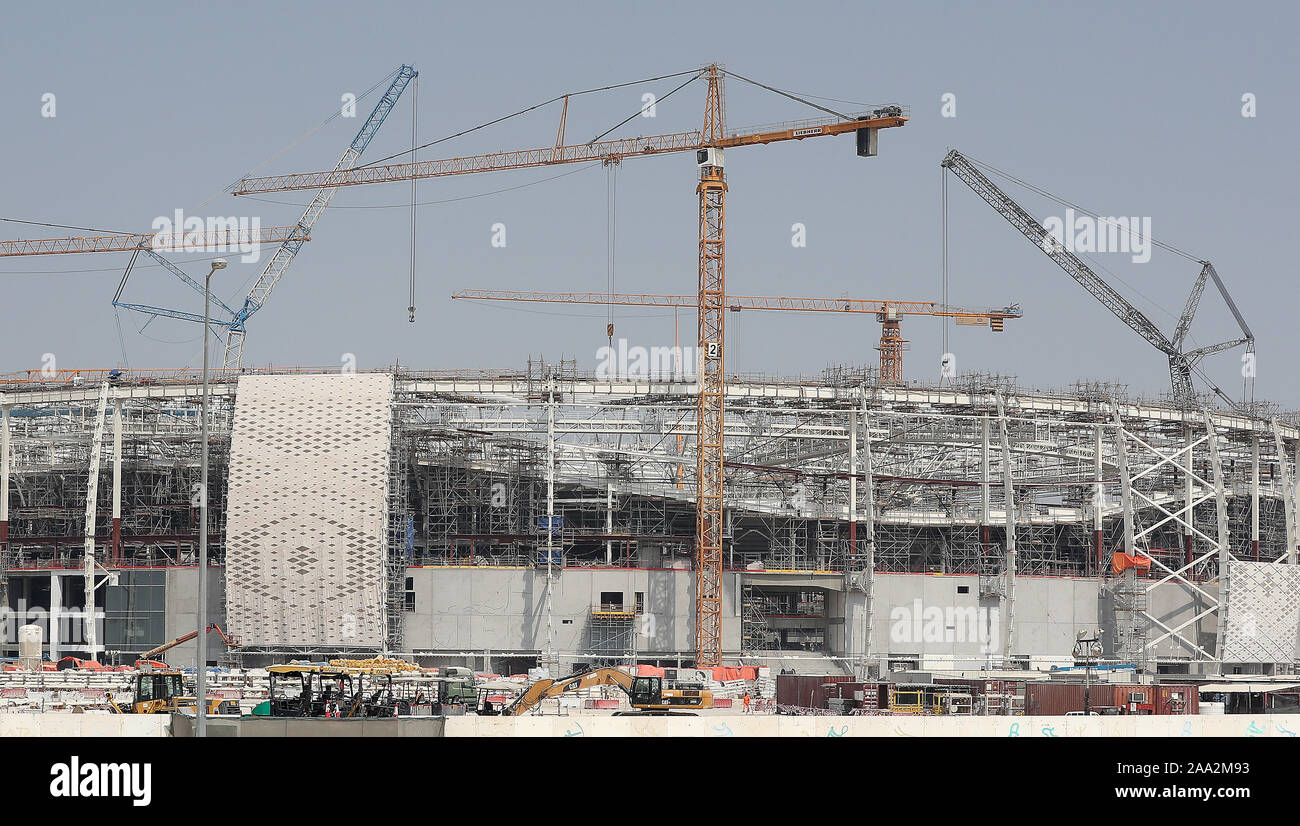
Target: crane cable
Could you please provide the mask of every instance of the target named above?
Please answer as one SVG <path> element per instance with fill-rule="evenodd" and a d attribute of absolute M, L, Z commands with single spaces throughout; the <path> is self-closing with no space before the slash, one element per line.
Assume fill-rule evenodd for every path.
<path fill-rule="evenodd" d="M 436 145 L 477 131 L 536 110 L 569 97 L 573 97 L 605 91 L 682 76 L 688 74 L 698 76 L 700 70 L 695 69 L 681 72 L 574 92 L 560 95 L 518 111 L 418 146 L 417 149 L 425 149 Z M 359 169 L 373 166 L 398 157 L 405 152 L 380 158 L 354 168 Z"/>
<path fill-rule="evenodd" d="M 1059 204 L 1076 210 L 1106 224 L 1118 226 L 1094 212 L 989 164 L 975 159 L 963 153 L 964 157 L 974 165 L 1014 183 Z M 1171 318 L 1178 319 L 1177 315 L 1136 288 L 1133 284 L 1121 278 L 1094 257 L 1087 254 L 1083 255 L 1095 266 L 1105 272 L 1113 279 L 1125 285 L 1152 306 Z M 1147 240 L 1159 247 L 1196 263 L 1205 263 L 1203 259 L 1186 251 L 1148 236 Z M 1212 388 L 1218 389 L 1217 383 L 1212 380 L 1201 366 L 1191 364 L 1191 371 L 1200 377 Z M 1194 334 L 1188 331 L 1187 337 L 1195 345 L 1200 346 Z M 946 234 L 945 236 L 945 286 L 946 282 Z M 1140 234 L 1130 230 L 1131 234 L 1141 238 Z M 1243 397 L 1246 392 L 1245 381 L 1243 381 Z M 945 226 L 946 224 L 946 190 L 945 192 Z"/>
<path fill-rule="evenodd" d="M 1089 216 L 1103 223 L 1121 229 L 1125 229 L 1114 222 L 1104 218 L 1092 211 L 986 163 L 975 159 L 963 153 L 964 157 L 974 165 L 1002 177 L 1044 197 Z M 1146 237 L 1149 241 L 1159 247 L 1196 263 L 1205 263 L 1203 259 L 1177 247 L 1158 240 L 1153 237 Z M 1130 229 L 1130 234 L 1138 238 L 1143 238 L 1141 234 Z"/>
<path fill-rule="evenodd" d="M 606 166 L 606 198 L 607 240 L 606 317 L 607 325 L 606 329 L 609 346 L 613 347 L 612 341 L 615 327 L 613 318 L 614 310 L 613 296 L 615 289 L 615 282 L 617 227 L 617 175 L 619 163 L 610 161 Z"/>
<path fill-rule="evenodd" d="M 416 260 L 417 250 L 417 192 L 418 178 L 412 177 L 410 183 L 410 261 L 409 286 L 408 323 L 415 323 Z M 416 163 L 418 126 L 419 76 L 415 75 L 412 102 L 412 139 L 411 162 Z"/>
<path fill-rule="evenodd" d="M 941 168 L 942 187 L 941 248 L 941 292 L 943 308 L 947 312 L 949 301 L 949 201 L 948 178 L 945 169 Z M 943 361 L 949 352 L 949 319 L 945 317 L 940 317 L 942 335 L 941 340 L 942 345 L 940 387 L 943 383 Z"/>
<path fill-rule="evenodd" d="M 726 69 L 720 69 L 724 74 L 758 87 L 835 116 L 844 120 L 854 120 L 850 116 L 819 105 L 797 95 L 759 82 L 740 75 Z"/>
<path fill-rule="evenodd" d="M 200 204 L 198 208 L 202 208 L 221 194 L 232 191 L 241 181 L 251 176 L 273 161 L 277 159 L 319 131 L 334 120 L 342 116 L 346 106 L 336 110 L 328 117 L 315 127 L 311 129 L 268 158 L 251 169 L 242 176 Z M 401 70 L 399 66 L 364 92 L 353 101 L 351 106 L 366 98 L 381 86 L 392 81 Z"/>

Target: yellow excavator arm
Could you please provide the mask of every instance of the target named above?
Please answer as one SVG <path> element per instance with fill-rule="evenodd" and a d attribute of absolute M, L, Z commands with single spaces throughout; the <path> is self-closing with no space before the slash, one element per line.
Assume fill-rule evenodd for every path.
<path fill-rule="evenodd" d="M 612 668 L 600 668 L 557 681 L 545 679 L 535 682 L 513 703 L 501 713 L 506 716 L 516 716 L 527 712 L 543 700 L 561 695 L 567 692 L 600 685 L 617 685 L 630 695 L 634 678 L 620 670 Z"/>

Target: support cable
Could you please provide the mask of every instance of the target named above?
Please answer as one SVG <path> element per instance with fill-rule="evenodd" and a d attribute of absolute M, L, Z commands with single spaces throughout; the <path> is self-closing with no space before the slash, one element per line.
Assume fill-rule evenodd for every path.
<path fill-rule="evenodd" d="M 942 189 L 942 208 L 941 229 L 942 237 L 941 248 L 942 252 L 941 293 L 944 310 L 948 310 L 949 302 L 949 199 L 947 170 L 941 167 Z M 942 354 L 947 354 L 949 350 L 949 319 L 940 316 L 942 335 Z"/>
<path fill-rule="evenodd" d="M 989 164 L 975 159 L 963 153 L 963 155 L 970 163 L 1062 205 L 1078 211 L 1112 226 L 1118 226 L 1112 222 L 1105 220 L 1097 213 L 1078 205 Z M 1152 237 L 1146 239 L 1161 248 L 1197 263 L 1203 263 L 1204 259 Z M 1139 238 L 1144 236 L 1130 230 L 1131 234 Z"/>
<path fill-rule="evenodd" d="M 852 117 L 819 105 L 797 95 L 758 82 L 722 68 L 723 73 L 737 79 L 796 101 L 845 120 L 852 120 Z"/>
<path fill-rule="evenodd" d="M 566 97 L 573 97 L 647 83 L 670 78 L 679 77 L 689 74 L 699 76 L 699 69 L 665 75 L 559 95 L 548 100 L 515 112 L 418 146 L 417 149 L 425 149 L 436 145 L 471 133 L 539 109 L 552 103 L 561 101 Z M 355 170 L 377 165 L 407 153 L 403 152 L 380 158 L 366 164 L 355 166 Z"/>
<path fill-rule="evenodd" d="M 587 145 L 594 143 L 640 115 L 644 112 L 644 107 L 590 140 Z M 665 100 L 669 97 L 688 85 L 698 79 L 698 75 L 690 78 L 660 98 L 657 99 L 656 104 Z"/>
<path fill-rule="evenodd" d="M 410 183 L 410 258 L 408 323 L 415 323 L 415 308 L 417 237 L 417 194 L 418 178 L 412 177 Z M 419 75 L 415 75 L 412 102 L 412 136 L 411 164 L 417 161 L 418 127 Z"/>

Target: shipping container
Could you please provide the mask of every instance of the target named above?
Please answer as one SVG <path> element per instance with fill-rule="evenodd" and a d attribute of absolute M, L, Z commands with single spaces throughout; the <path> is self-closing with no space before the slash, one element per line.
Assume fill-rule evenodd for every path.
<path fill-rule="evenodd" d="M 841 699 L 850 701 L 851 708 L 866 711 L 875 711 L 888 706 L 887 684 L 872 682 L 842 682 L 834 685 L 828 691 L 828 701 L 832 699 Z"/>
<path fill-rule="evenodd" d="M 786 706 L 805 709 L 827 709 L 827 691 L 824 686 L 851 681 L 852 677 L 845 675 L 787 675 L 783 674 L 776 677 L 777 699 L 778 706 Z"/>
<path fill-rule="evenodd" d="M 1090 710 L 1101 713 L 1173 715 L 1172 714 L 1199 714 L 1199 697 L 1195 686 L 1178 684 L 1147 685 L 1098 683 L 1091 686 Z M 1026 688 L 1025 714 L 1055 716 L 1084 710 L 1086 687 L 1081 683 L 1029 683 Z"/>

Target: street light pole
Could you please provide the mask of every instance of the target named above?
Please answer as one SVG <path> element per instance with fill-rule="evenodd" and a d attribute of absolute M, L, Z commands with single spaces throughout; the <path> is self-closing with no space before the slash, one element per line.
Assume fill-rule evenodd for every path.
<path fill-rule="evenodd" d="M 208 384 L 209 362 L 208 353 L 210 294 L 210 280 L 214 271 L 227 267 L 227 261 L 221 257 L 211 261 L 211 268 L 205 279 L 201 420 L 200 525 L 199 531 L 197 653 L 196 692 L 196 737 L 206 737 L 207 707 L 206 694 L 207 632 L 207 567 L 209 434 L 208 421 Z"/>
<path fill-rule="evenodd" d="M 1085 690 L 1084 713 L 1085 717 L 1090 715 L 1091 711 L 1090 703 L 1091 669 L 1094 660 L 1101 657 L 1103 653 L 1103 648 L 1100 642 L 1101 636 L 1101 630 L 1094 631 L 1081 631 L 1077 633 L 1073 654 L 1076 660 L 1082 658 L 1085 663 Z"/>

